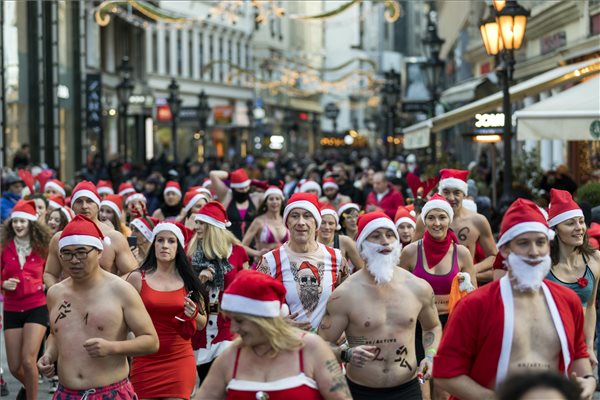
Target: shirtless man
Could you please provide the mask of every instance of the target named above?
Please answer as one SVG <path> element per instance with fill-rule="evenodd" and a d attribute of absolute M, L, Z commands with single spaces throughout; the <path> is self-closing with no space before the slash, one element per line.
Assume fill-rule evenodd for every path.
<path fill-rule="evenodd" d="M 430 378 L 433 357 L 436 353 L 442 332 L 434 301 L 433 291 L 428 283 L 397 266 L 401 248 L 396 228 L 392 220 L 384 212 L 376 211 L 364 215 L 359 218 L 357 245 L 367 267 L 352 275 L 336 289 L 329 300 L 326 313 L 319 327 L 319 335 L 334 345 L 344 332 L 350 346 L 334 346 L 334 351 L 339 361 L 347 363 L 347 379 L 354 400 L 421 399 L 421 389 L 417 379 L 422 373 L 424 379 Z M 423 327 L 423 345 L 426 350 L 426 358 L 417 366 L 415 348 L 415 332 L 417 319 Z M 399 298 L 403 304 L 399 308 Z"/>
<path fill-rule="evenodd" d="M 95 185 L 88 181 L 83 181 L 75 186 L 71 198 L 72 208 L 76 215 L 83 215 L 94 221 L 105 236 L 110 239 L 110 244 L 106 245 L 100 256 L 100 266 L 107 271 L 121 276 L 137 268 L 138 264 L 133 255 L 124 236 L 113 228 L 99 221 L 98 217 L 100 205 L 100 197 L 97 192 Z M 61 232 L 57 232 L 50 241 L 49 248 L 49 252 L 43 277 L 45 285 L 49 288 L 60 281 L 61 274 L 62 270 L 59 258 L 59 248 L 58 244 Z"/>
<path fill-rule="evenodd" d="M 582 399 L 589 399 L 593 395 L 596 385 L 586 347 L 583 328 L 584 318 L 580 300 L 572 290 L 544 279 L 551 266 L 549 240 L 553 235 L 545 218 L 534 203 L 528 200 L 518 199 L 509 207 L 503 218 L 498 245 L 502 255 L 507 260 L 508 274 L 502 278 L 474 291 L 459 302 L 444 330 L 444 336 L 435 359 L 433 376 L 441 387 L 452 395 L 463 400 L 481 400 L 494 398 L 493 390 L 510 375 L 533 370 L 548 370 L 570 375 L 582 388 Z"/>
<path fill-rule="evenodd" d="M 448 169 L 442 169 L 440 172 L 441 178 L 439 184 L 439 193 L 443 195 L 451 205 L 454 213 L 454 217 L 450 227 L 453 230 L 461 244 L 468 248 L 473 258 L 475 257 L 476 246 L 479 243 L 483 250 L 486 258 L 480 262 L 474 265 L 477 278 L 479 284 L 486 283 L 492 280 L 492 268 L 495 257 L 497 253 L 490 225 L 486 218 L 482 215 L 464 208 L 462 204 L 463 199 L 467 196 L 467 181 L 468 171 Z M 424 232 L 424 227 L 422 219 L 417 219 L 417 225 L 416 229 L 415 240 L 422 239 Z"/>
<path fill-rule="evenodd" d="M 70 277 L 48 289 L 47 300 L 50 318 L 50 335 L 47 341 L 44 355 L 38 360 L 38 367 L 41 373 L 48 377 L 55 375 L 55 363 L 61 366 L 58 372 L 60 384 L 54 398 L 66 398 L 96 400 L 107 398 L 136 399 L 135 394 L 128 379 L 129 369 L 127 357 L 155 353 L 159 346 L 157 333 L 139 295 L 132 286 L 118 277 L 99 268 L 104 237 L 96 222 L 79 214 L 61 232 L 58 244 L 61 263 Z M 129 330 L 135 335 L 135 339 L 127 340 Z"/>

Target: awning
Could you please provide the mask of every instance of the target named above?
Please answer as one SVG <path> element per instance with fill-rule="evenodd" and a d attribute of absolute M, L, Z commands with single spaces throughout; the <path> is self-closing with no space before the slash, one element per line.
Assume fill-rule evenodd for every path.
<path fill-rule="evenodd" d="M 592 129 L 592 124 L 600 124 L 600 76 L 592 79 L 526 108 L 515 113 L 517 120 L 517 140 L 533 139 L 537 140 L 544 139 L 569 140 L 596 140 L 600 139 Z"/>
<path fill-rule="evenodd" d="M 600 73 L 600 57 L 596 59 L 556 68 L 533 78 L 515 85 L 510 88 L 511 102 L 522 100 L 524 97 L 535 95 L 543 91 L 548 90 L 554 87 L 578 81 L 588 76 Z M 422 135 L 421 129 L 426 128 L 429 124 L 431 132 L 437 132 L 472 118 L 479 113 L 485 113 L 495 109 L 502 105 L 503 95 L 501 91 L 491 95 L 430 119 L 408 127 L 403 130 L 405 143 L 411 140 L 410 135 L 418 131 Z"/>
<path fill-rule="evenodd" d="M 442 92 L 440 96 L 440 101 L 445 103 L 449 103 L 466 102 L 474 100 L 476 97 L 476 92 L 479 86 L 483 85 L 488 80 L 485 76 L 481 76 L 464 82 L 454 86 Z"/>

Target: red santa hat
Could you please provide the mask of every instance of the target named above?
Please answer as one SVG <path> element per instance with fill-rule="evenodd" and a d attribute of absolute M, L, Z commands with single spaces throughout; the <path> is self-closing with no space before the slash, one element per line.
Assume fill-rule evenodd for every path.
<path fill-rule="evenodd" d="M 320 213 L 322 217 L 326 215 L 330 215 L 334 217 L 336 225 L 336 230 L 340 230 L 342 228 L 339 224 L 339 218 L 338 214 L 335 209 L 335 208 L 328 204 L 325 205 L 320 208 Z"/>
<path fill-rule="evenodd" d="M 178 222 L 168 221 L 164 221 L 157 224 L 153 230 L 152 234 L 154 239 L 160 232 L 170 232 L 174 234 L 183 248 L 187 245 L 187 237 L 188 233 L 187 229 L 182 224 Z"/>
<path fill-rule="evenodd" d="M 59 238 L 59 250 L 66 246 L 75 245 L 91 246 L 103 251 L 104 244 L 109 245 L 110 243 L 110 239 L 105 237 L 100 229 L 92 220 L 85 216 L 81 215 L 77 215 L 66 225 Z"/>
<path fill-rule="evenodd" d="M 318 192 L 317 196 L 321 196 L 322 194 L 321 186 L 316 182 L 311 180 L 305 180 L 300 187 L 300 191 L 301 193 L 305 193 L 310 190 L 315 190 Z"/>
<path fill-rule="evenodd" d="M 430 198 L 425 204 L 422 209 L 421 218 L 424 222 L 427 215 L 431 210 L 435 209 L 439 209 L 447 213 L 452 222 L 454 213 L 450 204 L 445 197 L 439 194 L 436 194 Z"/>
<path fill-rule="evenodd" d="M 183 205 L 184 203 L 184 213 L 186 213 L 190 211 L 199 200 L 205 199 L 207 202 L 211 200 L 206 196 L 206 194 L 205 193 L 194 191 L 188 191 L 184 196 Z"/>
<path fill-rule="evenodd" d="M 584 217 L 583 213 L 581 209 L 573 199 L 571 194 L 567 191 L 552 188 L 550 192 L 550 201 L 548 217 L 548 226 L 553 227 L 569 219 L 577 217 Z"/>
<path fill-rule="evenodd" d="M 58 209 L 65 206 L 65 198 L 59 195 L 53 195 L 48 198 L 48 206 L 54 208 L 54 209 Z"/>
<path fill-rule="evenodd" d="M 10 215 L 10 219 L 19 218 L 31 221 L 37 221 L 38 219 L 35 202 L 32 200 L 19 200 L 14 206 Z"/>
<path fill-rule="evenodd" d="M 115 194 L 108 194 L 103 199 L 100 204 L 101 207 L 104 206 L 111 208 L 117 215 L 120 220 L 122 213 L 123 209 L 123 205 L 122 196 Z"/>
<path fill-rule="evenodd" d="M 97 184 L 97 190 L 100 195 L 113 195 L 114 193 L 113 187 L 111 182 L 107 180 L 99 180 Z"/>
<path fill-rule="evenodd" d="M 53 179 L 46 182 L 44 188 L 44 192 L 48 189 L 53 189 L 58 192 L 65 198 L 66 194 L 64 187 L 64 183 L 57 179 Z"/>
<path fill-rule="evenodd" d="M 545 234 L 551 241 L 554 237 L 554 232 L 549 228 L 548 223 L 536 204 L 529 200 L 518 198 L 511 205 L 505 213 L 502 220 L 500 229 L 499 240 L 497 244 L 498 248 L 520 235 L 529 232 L 537 232 Z"/>
<path fill-rule="evenodd" d="M 211 201 L 207 203 L 196 213 L 195 220 L 210 224 L 214 226 L 222 229 L 226 229 L 227 227 L 231 226 L 231 222 L 227 218 L 227 213 L 225 209 L 221 203 L 216 201 Z"/>
<path fill-rule="evenodd" d="M 386 228 L 392 230 L 397 240 L 399 240 L 399 236 L 396 227 L 390 217 L 382 211 L 379 210 L 371 212 L 359 216 L 358 221 L 357 239 L 356 242 L 359 252 L 362 244 L 371 233 L 380 228 Z"/>
<path fill-rule="evenodd" d="M 404 223 L 408 223 L 409 224 L 414 228 L 416 228 L 416 219 L 406 207 L 400 206 L 397 211 L 395 215 L 395 226 L 398 228 L 400 224 Z"/>
<path fill-rule="evenodd" d="M 147 203 L 147 200 L 144 194 L 140 193 L 136 193 L 129 195 L 125 200 L 125 205 L 127 205 L 133 201 L 141 201 L 145 203 Z"/>
<path fill-rule="evenodd" d="M 248 175 L 244 169 L 240 168 L 230 173 L 229 177 L 230 179 L 230 187 L 235 189 L 239 189 L 247 187 L 251 184 L 251 180 L 249 179 Z"/>
<path fill-rule="evenodd" d="M 324 190 L 328 188 L 334 188 L 338 191 L 339 187 L 337 183 L 334 178 L 330 177 L 323 179 L 323 186 L 322 184 L 323 190 Z"/>
<path fill-rule="evenodd" d="M 70 204 L 75 204 L 76 200 L 82 197 L 87 197 L 95 203 L 100 207 L 101 200 L 96 188 L 96 187 L 92 182 L 84 180 L 78 183 L 72 191 Z"/>
<path fill-rule="evenodd" d="M 72 209 L 66 206 L 59 208 L 60 212 L 62 212 L 65 216 L 68 222 L 72 221 L 75 216 L 75 214 Z"/>
<path fill-rule="evenodd" d="M 286 316 L 289 310 L 285 302 L 286 289 L 281 282 L 266 274 L 252 270 L 242 270 L 236 274 L 235 278 L 227 288 L 224 293 L 221 302 L 221 309 L 226 312 L 239 313 L 259 317 L 270 318 L 274 318 Z"/>
<path fill-rule="evenodd" d="M 179 197 L 183 197 L 182 196 L 181 188 L 179 183 L 175 181 L 168 181 L 163 192 L 163 196 L 170 192 L 176 193 Z"/>
<path fill-rule="evenodd" d="M 202 186 L 194 186 L 188 188 L 188 192 L 192 192 L 203 193 L 208 200 L 211 200 L 213 196 L 213 195 L 210 190 Z"/>
<path fill-rule="evenodd" d="M 441 169 L 440 172 L 439 190 L 440 194 L 444 189 L 457 189 L 463 192 L 466 196 L 468 193 L 468 189 L 467 180 L 469 172 L 465 170 L 447 169 Z"/>
<path fill-rule="evenodd" d="M 207 188 L 211 186 L 212 186 L 212 182 L 209 178 L 205 178 L 202 184 L 202 187 Z"/>
<path fill-rule="evenodd" d="M 134 227 L 150 242 L 152 242 L 154 238 L 153 231 L 156 226 L 159 222 L 157 218 L 147 216 L 136 218 L 131 221 L 130 225 Z"/>
<path fill-rule="evenodd" d="M 355 203 L 348 202 L 340 205 L 337 212 L 338 212 L 338 216 L 342 217 L 342 214 L 352 209 L 354 209 L 359 212 L 360 212 L 360 207 L 359 205 Z"/>
<path fill-rule="evenodd" d="M 135 193 L 136 191 L 132 183 L 128 182 L 124 182 L 119 185 L 118 190 L 118 194 L 124 197 L 129 194 L 131 193 Z"/>
<path fill-rule="evenodd" d="M 285 200 L 285 197 L 282 190 L 276 186 L 269 186 L 269 187 L 264 193 L 264 199 L 267 199 L 268 196 L 273 195 L 279 196 L 282 200 Z"/>
<path fill-rule="evenodd" d="M 290 212 L 294 209 L 298 208 L 303 209 L 309 211 L 316 221 L 316 228 L 319 229 L 321 222 L 321 215 L 319 209 L 319 205 L 317 196 L 311 193 L 295 193 L 290 197 L 284 210 L 284 216 L 283 214 L 284 225 Z"/>

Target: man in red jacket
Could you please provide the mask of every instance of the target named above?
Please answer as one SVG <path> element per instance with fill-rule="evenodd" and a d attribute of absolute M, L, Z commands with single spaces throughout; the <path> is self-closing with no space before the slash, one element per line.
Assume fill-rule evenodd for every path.
<path fill-rule="evenodd" d="M 404 206 L 404 200 L 402 194 L 400 193 L 391 186 L 385 176 L 384 172 L 378 172 L 373 175 L 373 191 L 368 196 L 365 205 L 366 213 L 380 209 L 393 219 L 399 206 Z"/>

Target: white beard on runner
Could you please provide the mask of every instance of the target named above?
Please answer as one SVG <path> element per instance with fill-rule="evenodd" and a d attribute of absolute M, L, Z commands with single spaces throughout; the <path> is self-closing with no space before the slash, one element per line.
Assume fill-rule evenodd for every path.
<path fill-rule="evenodd" d="M 393 278 L 394 270 L 398 265 L 400 258 L 401 247 L 397 240 L 388 246 L 366 241 L 362 242 L 360 254 L 365 261 L 367 270 L 370 272 L 378 285 L 385 283 L 389 283 Z M 388 248 L 392 250 L 392 252 L 388 254 L 382 254 L 380 251 Z"/>
<path fill-rule="evenodd" d="M 546 277 L 550 270 L 551 266 L 551 258 L 549 255 L 535 259 L 524 258 L 511 252 L 507 258 L 508 268 L 515 281 L 515 289 L 522 291 L 533 290 L 537 290 L 541 287 L 543 279 Z M 527 263 L 530 262 L 540 262 L 540 264 L 533 266 Z"/>

